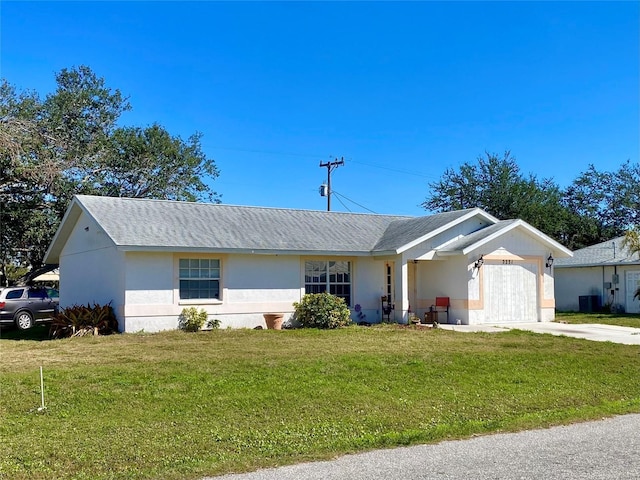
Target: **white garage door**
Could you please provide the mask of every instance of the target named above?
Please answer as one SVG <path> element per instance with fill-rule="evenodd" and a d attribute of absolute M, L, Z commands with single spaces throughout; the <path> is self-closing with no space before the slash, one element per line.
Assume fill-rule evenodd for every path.
<path fill-rule="evenodd" d="M 640 300 L 636 297 L 634 300 L 634 295 L 638 288 L 640 288 L 640 271 L 631 271 L 626 273 L 626 309 L 627 313 L 640 313 Z"/>
<path fill-rule="evenodd" d="M 491 323 L 534 322 L 538 321 L 538 299 L 537 265 L 524 263 L 512 264 L 485 264 L 483 273 L 484 279 L 484 301 L 486 322 Z"/>

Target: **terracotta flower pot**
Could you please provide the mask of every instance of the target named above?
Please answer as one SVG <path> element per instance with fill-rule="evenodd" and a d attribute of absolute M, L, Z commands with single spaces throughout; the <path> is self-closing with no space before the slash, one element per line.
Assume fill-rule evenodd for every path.
<path fill-rule="evenodd" d="M 282 328 L 284 313 L 268 313 L 263 315 L 268 329 L 282 330 Z"/>

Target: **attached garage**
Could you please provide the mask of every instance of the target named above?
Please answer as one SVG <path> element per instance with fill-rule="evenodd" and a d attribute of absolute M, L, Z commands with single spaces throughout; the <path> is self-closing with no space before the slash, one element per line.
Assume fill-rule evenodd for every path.
<path fill-rule="evenodd" d="M 538 289 L 538 265 L 531 263 L 518 263 L 511 261 L 502 261 L 505 263 L 485 264 L 484 269 L 484 288 L 485 312 L 487 320 L 498 323 L 529 322 L 539 320 Z"/>

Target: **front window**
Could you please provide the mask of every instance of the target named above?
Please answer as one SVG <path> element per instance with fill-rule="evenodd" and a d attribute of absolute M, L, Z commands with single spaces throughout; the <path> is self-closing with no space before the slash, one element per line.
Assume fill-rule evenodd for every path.
<path fill-rule="evenodd" d="M 180 299 L 220 299 L 220 259 L 179 259 L 179 289 Z"/>
<path fill-rule="evenodd" d="M 321 293 L 326 292 L 344 299 L 347 305 L 351 306 L 351 262 L 347 261 L 305 261 L 305 293 Z"/>

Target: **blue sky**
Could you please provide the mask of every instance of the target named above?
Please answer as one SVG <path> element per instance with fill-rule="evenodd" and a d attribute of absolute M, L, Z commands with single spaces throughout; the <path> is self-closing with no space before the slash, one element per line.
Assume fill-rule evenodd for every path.
<path fill-rule="evenodd" d="M 510 149 L 524 173 L 551 178 L 565 187 L 592 163 L 600 170 L 615 170 L 625 161 L 639 162 L 639 2 L 320 2 L 1 2 L 0 7 L 0 75 L 21 89 L 33 89 L 44 95 L 54 89 L 54 74 L 64 68 L 87 65 L 130 98 L 133 109 L 122 117 L 122 125 L 146 126 L 156 122 L 184 138 L 199 130 L 205 153 L 216 161 L 222 175 L 212 184 L 224 203 L 324 210 L 327 202 L 317 192 L 327 173 L 318 163 L 344 157 L 346 164 L 332 172 L 332 210 L 417 215 L 426 213 L 420 205 L 429 193 L 429 183 L 438 180 L 445 170 L 475 159 L 486 151 L 500 153 Z"/>

